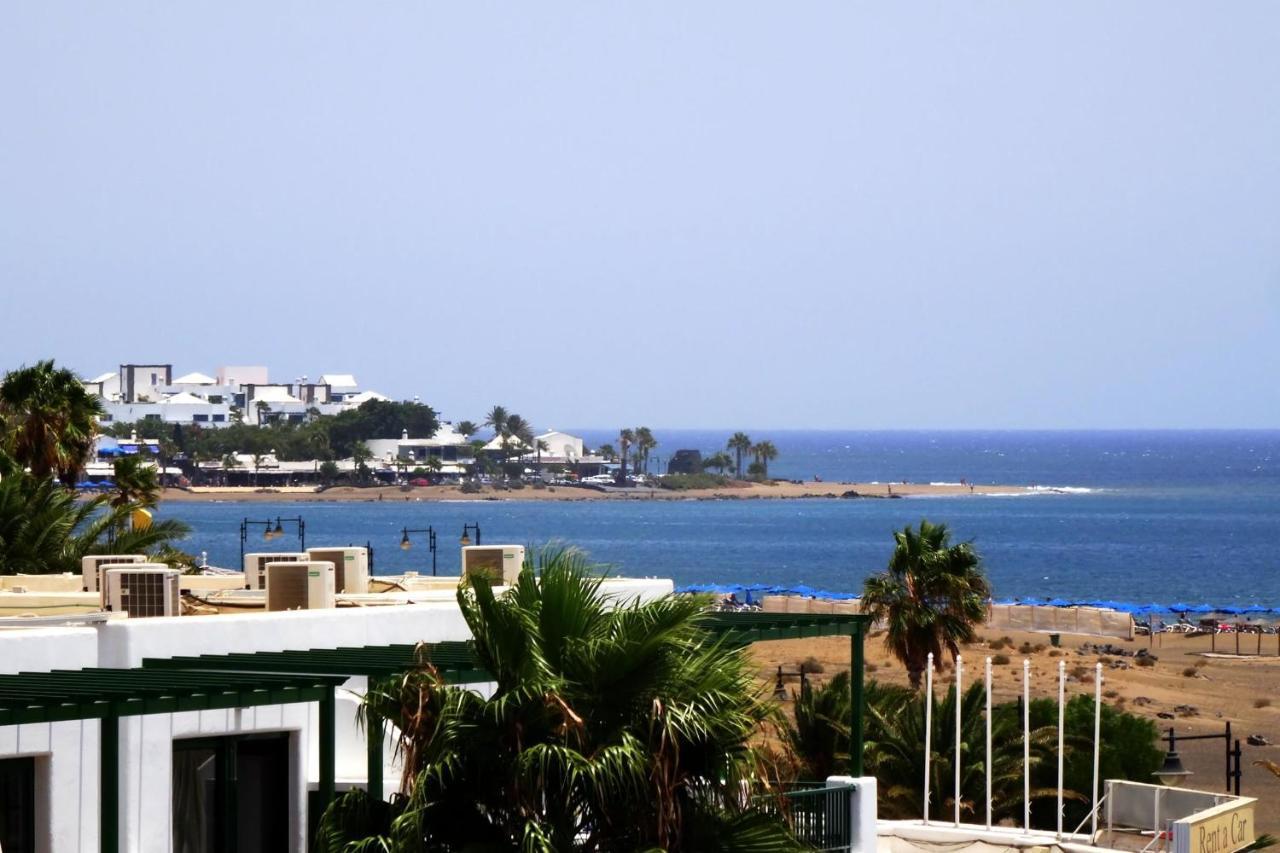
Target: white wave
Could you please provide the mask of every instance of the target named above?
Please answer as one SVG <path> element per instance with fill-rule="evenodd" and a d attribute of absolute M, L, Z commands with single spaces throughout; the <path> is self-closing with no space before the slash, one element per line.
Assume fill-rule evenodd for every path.
<path fill-rule="evenodd" d="M 1038 485 L 1029 487 L 1029 492 L 1042 493 L 1083 494 L 1088 494 L 1097 491 L 1096 489 L 1087 487 L 1065 486 L 1042 486 Z"/>
<path fill-rule="evenodd" d="M 933 481 L 929 483 L 930 486 L 939 487 L 944 487 L 951 486 L 958 487 L 964 485 L 959 482 Z"/>

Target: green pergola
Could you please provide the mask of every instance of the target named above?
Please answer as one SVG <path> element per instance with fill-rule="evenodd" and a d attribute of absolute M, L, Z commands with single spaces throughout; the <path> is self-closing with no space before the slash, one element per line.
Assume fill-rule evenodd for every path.
<path fill-rule="evenodd" d="M 448 683 L 469 684 L 489 682 L 493 677 L 476 658 L 471 642 L 451 641 L 418 646 L 407 644 L 207 655 L 143 660 L 146 669 L 256 673 L 308 674 L 376 678 L 398 675 L 428 661 Z M 851 636 L 852 745 L 849 771 L 856 776 L 862 775 L 863 711 L 863 640 L 868 618 L 860 615 L 782 614 L 743 612 L 712 612 L 703 617 L 703 626 L 737 646 L 761 641 L 831 636 Z M 369 719 L 367 731 L 367 777 L 370 790 L 381 791 L 384 777 L 382 746 L 384 731 L 380 720 Z"/>
<path fill-rule="evenodd" d="M 153 714 L 309 702 L 318 702 L 320 710 L 319 752 L 321 769 L 320 792 L 325 803 L 334 796 L 335 780 L 334 734 L 335 730 L 334 689 L 346 680 L 340 675 L 301 673 L 224 672 L 95 668 L 91 669 L 29 672 L 0 676 L 0 726 L 88 719 L 100 719 L 100 850 L 113 853 L 119 848 L 119 721 L 124 717 Z"/>

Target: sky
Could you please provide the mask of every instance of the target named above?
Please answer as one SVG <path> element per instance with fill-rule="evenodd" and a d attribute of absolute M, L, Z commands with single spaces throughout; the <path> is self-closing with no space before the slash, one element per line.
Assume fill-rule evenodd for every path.
<path fill-rule="evenodd" d="M 51 357 L 90 376 L 129 362 L 173 362 L 176 372 L 265 363 L 277 381 L 342 371 L 397 399 L 419 395 L 450 419 L 477 418 L 499 402 L 541 427 L 1008 428 L 1280 427 L 1280 5 L 1273 2 L 756 2 L 642 3 L 60 2 L 7 3 L 0 13 L 0 367 Z"/>

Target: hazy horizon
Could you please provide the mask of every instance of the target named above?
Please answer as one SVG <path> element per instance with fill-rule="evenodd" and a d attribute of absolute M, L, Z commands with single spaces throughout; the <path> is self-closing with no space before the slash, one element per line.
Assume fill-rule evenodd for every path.
<path fill-rule="evenodd" d="M 719 424 L 776 423 L 767 429 L 1272 429 L 1280 426 L 1280 51 L 1280 7 L 1273 3 L 908 4 L 711 2 L 690 7 L 466 4 L 213 3 L 84 5 L 57 1 L 8 7 L 0 40 L 0 369 L 51 357 L 89 376 L 128 362 L 172 362 L 179 373 L 231 364 L 267 364 L 276 380 L 340 371 L 393 398 L 419 396 L 451 420 L 476 419 L 499 402 L 541 427 L 574 423 L 671 424 L 661 429 L 727 429 Z"/>

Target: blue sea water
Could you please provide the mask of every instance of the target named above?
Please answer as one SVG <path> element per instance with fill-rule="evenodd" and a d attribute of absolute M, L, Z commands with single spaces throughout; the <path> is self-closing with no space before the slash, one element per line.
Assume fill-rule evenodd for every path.
<path fill-rule="evenodd" d="M 885 566 L 893 530 L 923 519 L 946 522 L 958 538 L 975 540 L 999 598 L 1043 598 L 1280 607 L 1280 431 L 1140 432 L 774 432 L 752 436 L 771 439 L 781 452 L 770 474 L 794 479 L 855 480 L 1036 484 L 1074 490 L 1028 496 L 973 496 L 879 500 L 540 502 L 536 501 L 167 504 L 160 515 L 185 519 L 195 528 L 184 549 L 207 552 L 211 564 L 236 566 L 241 519 L 303 515 L 310 544 L 373 544 L 376 572 L 431 571 L 423 543 L 406 553 L 399 548 L 400 528 L 434 526 L 440 534 L 440 573 L 458 572 L 457 538 L 464 523 L 480 523 L 486 542 L 538 543 L 557 538 L 578 544 L 623 574 L 673 577 L 678 585 L 758 583 L 854 592 L 866 575 Z M 679 448 L 719 449 L 728 432 L 657 431 L 659 460 Z M 249 550 L 290 550 L 294 545 L 288 536 L 265 547 L 258 528 L 248 541 Z M 581 430 L 593 445 L 613 435 Z"/>

